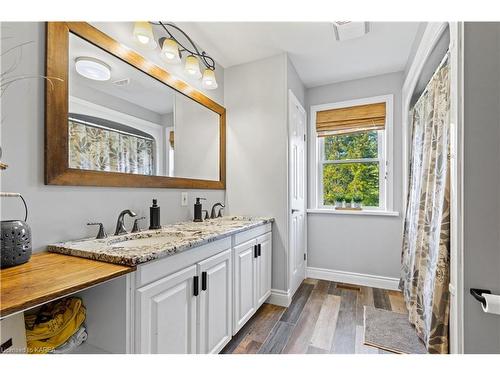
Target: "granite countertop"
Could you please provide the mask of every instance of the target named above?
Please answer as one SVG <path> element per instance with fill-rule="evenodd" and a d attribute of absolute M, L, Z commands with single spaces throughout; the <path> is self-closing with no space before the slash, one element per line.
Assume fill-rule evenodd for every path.
<path fill-rule="evenodd" d="M 215 241 L 258 226 L 273 222 L 274 218 L 257 217 L 231 216 L 209 220 L 197 223 L 193 222 L 184 222 L 163 226 L 158 230 L 149 230 L 101 239 L 92 238 L 58 243 L 47 246 L 48 252 L 53 252 L 107 262 L 132 266 L 179 253 L 207 243 Z"/>

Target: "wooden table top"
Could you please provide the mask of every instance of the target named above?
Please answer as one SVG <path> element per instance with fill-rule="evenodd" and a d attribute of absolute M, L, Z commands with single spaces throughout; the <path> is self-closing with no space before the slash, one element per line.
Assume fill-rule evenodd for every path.
<path fill-rule="evenodd" d="M 135 271 L 135 267 L 124 266 L 71 256 L 52 253 L 44 252 L 34 254 L 28 263 L 6 269 L 0 270 L 0 317 L 28 309 L 49 301 L 75 292 L 128 273 Z"/>

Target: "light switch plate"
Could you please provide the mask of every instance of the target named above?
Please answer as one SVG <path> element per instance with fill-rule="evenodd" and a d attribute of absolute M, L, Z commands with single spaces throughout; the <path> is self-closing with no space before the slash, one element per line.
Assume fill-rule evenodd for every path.
<path fill-rule="evenodd" d="M 181 195 L 181 206 L 187 206 L 188 204 L 188 192 L 182 192 Z"/>

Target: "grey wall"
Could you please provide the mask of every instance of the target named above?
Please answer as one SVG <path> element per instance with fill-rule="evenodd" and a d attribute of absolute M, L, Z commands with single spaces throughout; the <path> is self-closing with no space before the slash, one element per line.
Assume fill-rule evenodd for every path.
<path fill-rule="evenodd" d="M 305 104 L 305 87 L 300 78 L 297 72 L 290 59 L 287 56 L 287 85 L 288 89 L 292 91 L 299 101 L 304 107 Z"/>
<path fill-rule="evenodd" d="M 405 68 L 404 73 L 404 74 L 405 79 L 409 71 L 411 65 L 414 59 L 419 46 L 426 28 L 428 23 L 429 22 L 421 22 L 418 27 L 417 32 L 412 43 L 412 44 Z"/>
<path fill-rule="evenodd" d="M 267 215 L 275 218 L 273 237 L 273 265 L 272 288 L 283 290 L 287 287 L 286 276 L 287 222 L 287 158 L 286 105 L 286 55 L 277 56 L 225 69 L 225 102 L 227 110 L 227 198 L 231 213 L 254 215 Z"/>
<path fill-rule="evenodd" d="M 219 124 L 220 116 L 216 113 L 205 107 L 199 105 L 183 95 L 176 94 L 175 99 L 175 109 L 174 114 L 175 118 L 174 145 L 174 175 L 180 177 L 213 180 L 219 180 L 219 141 L 220 137 Z"/>
<path fill-rule="evenodd" d="M 189 191 L 189 206 L 180 207 L 181 191 L 172 189 L 110 188 L 45 186 L 43 182 L 44 170 L 44 82 L 39 79 L 30 79 L 12 85 L 1 98 L 1 144 L 3 151 L 2 161 L 9 163 L 9 169 L 1 172 L 1 190 L 20 192 L 24 195 L 29 205 L 30 213 L 28 221 L 32 229 L 34 251 L 40 251 L 49 243 L 94 235 L 96 228 L 88 229 L 85 224 L 90 220 L 104 222 L 107 230 L 112 233 L 118 213 L 125 208 L 130 208 L 140 214 L 148 215 L 151 198 L 158 198 L 162 209 L 162 223 L 169 223 L 192 218 L 194 197 L 199 196 L 208 197 L 208 204 L 224 200 L 225 191 Z M 2 37 L 14 36 L 2 43 L 2 51 L 15 43 L 34 40 L 34 43 L 25 47 L 15 74 L 39 75 L 44 73 L 45 57 L 45 28 L 43 23 L 2 23 Z M 2 198 L 1 219 L 19 218 L 23 215 L 22 204 L 18 199 Z M 10 59 L 2 57 L 2 69 L 7 69 Z M 217 95 L 221 95 L 222 89 L 217 90 Z"/>
<path fill-rule="evenodd" d="M 162 124 L 162 115 L 143 107 L 120 98 L 92 88 L 87 86 L 79 85 L 70 85 L 70 96 L 74 96 L 92 103 L 104 106 L 113 110 L 135 117 L 158 124 Z"/>
<path fill-rule="evenodd" d="M 307 110 L 312 105 L 322 104 L 389 94 L 394 94 L 394 138 L 393 142 L 394 146 L 394 211 L 400 212 L 399 217 L 325 214 L 308 214 L 308 266 L 334 270 L 397 278 L 399 278 L 403 215 L 401 211 L 402 207 L 402 171 L 401 92 L 403 81 L 403 72 L 350 81 L 307 89 L 306 94 Z"/>
<path fill-rule="evenodd" d="M 500 294 L 500 123 L 500 23 L 465 23 L 464 36 L 464 273 L 464 344 L 466 353 L 500 353 L 500 316 L 483 313 L 480 306 L 469 294 L 469 288 L 491 289 L 495 294 Z"/>

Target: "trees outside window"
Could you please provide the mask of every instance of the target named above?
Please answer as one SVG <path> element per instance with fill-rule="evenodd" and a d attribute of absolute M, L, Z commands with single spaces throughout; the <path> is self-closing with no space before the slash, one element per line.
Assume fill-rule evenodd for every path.
<path fill-rule="evenodd" d="M 362 199 L 363 206 L 378 208 L 382 206 L 381 179 L 384 167 L 382 158 L 384 145 L 383 130 L 332 135 L 320 138 L 320 170 L 323 196 L 322 201 L 322 206 L 333 206 L 335 201 L 340 198 L 351 199 L 358 197 Z"/>

